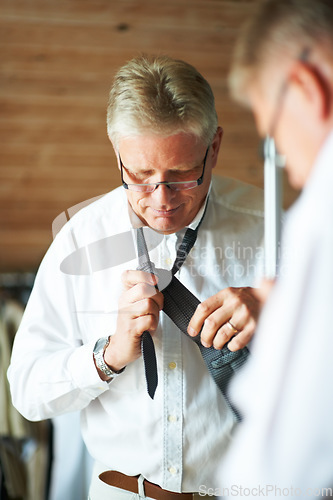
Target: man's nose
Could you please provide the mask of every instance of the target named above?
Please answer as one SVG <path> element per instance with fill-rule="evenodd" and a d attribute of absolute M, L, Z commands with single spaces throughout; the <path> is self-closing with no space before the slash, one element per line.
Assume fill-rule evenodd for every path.
<path fill-rule="evenodd" d="M 158 199 L 160 203 L 166 202 L 173 198 L 175 195 L 175 191 L 169 188 L 167 184 L 158 184 L 155 189 L 155 190 L 150 194 L 156 198 L 154 199 Z"/>

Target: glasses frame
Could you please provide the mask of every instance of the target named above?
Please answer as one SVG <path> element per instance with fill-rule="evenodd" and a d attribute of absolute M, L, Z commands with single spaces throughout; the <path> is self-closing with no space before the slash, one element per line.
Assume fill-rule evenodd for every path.
<path fill-rule="evenodd" d="M 268 129 L 268 138 L 274 139 L 275 132 L 283 109 L 284 102 L 289 86 L 288 78 L 282 83 L 277 99 L 275 111 L 272 118 L 270 125 Z M 310 50 L 308 47 L 303 49 L 298 58 L 298 61 L 304 62 L 304 63 L 308 62 L 309 54 L 310 54 Z"/>
<path fill-rule="evenodd" d="M 276 149 L 274 137 L 280 117 L 283 109 L 284 103 L 285 98 L 289 87 L 289 83 L 287 79 L 282 82 L 282 84 L 278 94 L 275 111 L 272 117 L 271 121 L 266 138 L 261 141 L 261 149 L 264 160 L 268 160 L 275 161 L 276 166 L 282 168 L 285 166 L 286 160 L 285 156 L 280 155 Z M 298 61 L 307 62 L 309 57 L 310 52 L 310 48 L 304 48 L 298 57 Z"/>
<path fill-rule="evenodd" d="M 160 185 L 164 185 L 170 189 L 176 191 L 180 191 L 192 189 L 202 184 L 204 176 L 207 158 L 210 145 L 207 148 L 203 161 L 203 168 L 202 172 L 200 176 L 197 180 L 193 181 L 174 181 L 176 182 L 163 181 L 155 183 L 125 183 L 123 176 L 123 169 L 126 170 L 126 167 L 123 165 L 120 154 L 118 151 L 119 163 L 120 163 L 121 179 L 122 185 L 125 189 L 138 192 L 153 193 Z M 195 185 L 181 189 L 176 189 L 172 187 L 180 184 L 184 185 L 189 184 L 193 184 L 195 181 Z M 152 189 L 142 190 L 138 189 L 138 190 L 132 188 L 132 186 L 151 188 Z"/>

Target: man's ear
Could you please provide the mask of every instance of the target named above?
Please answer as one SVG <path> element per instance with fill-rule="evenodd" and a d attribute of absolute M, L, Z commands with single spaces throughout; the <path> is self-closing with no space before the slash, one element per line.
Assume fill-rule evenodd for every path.
<path fill-rule="evenodd" d="M 212 151 L 212 168 L 214 168 L 217 162 L 218 155 L 222 140 L 223 136 L 223 131 L 222 127 L 218 126 L 217 130 L 211 145 Z"/>
<path fill-rule="evenodd" d="M 108 133 L 108 137 L 110 141 L 114 151 L 117 160 L 117 164 L 119 171 L 120 169 L 119 154 L 118 147 L 115 142 L 111 139 L 110 135 Z"/>
<path fill-rule="evenodd" d="M 289 77 L 290 79 L 290 83 L 295 85 L 297 89 L 301 92 L 302 98 L 305 99 L 307 106 L 310 106 L 316 117 L 321 120 L 325 120 L 330 116 L 332 103 L 331 99 L 330 88 L 326 80 L 317 67 L 308 62 L 298 61 L 293 67 Z"/>

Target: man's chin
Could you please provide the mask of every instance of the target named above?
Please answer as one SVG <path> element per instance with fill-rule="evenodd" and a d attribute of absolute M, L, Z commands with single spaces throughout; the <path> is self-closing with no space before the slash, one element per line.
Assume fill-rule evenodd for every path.
<path fill-rule="evenodd" d="M 146 221 L 149 227 L 155 231 L 164 234 L 171 234 L 176 232 L 183 228 L 179 226 L 179 223 L 173 222 L 169 220 L 164 222 L 159 220 L 153 219 L 155 220 L 150 221 Z"/>

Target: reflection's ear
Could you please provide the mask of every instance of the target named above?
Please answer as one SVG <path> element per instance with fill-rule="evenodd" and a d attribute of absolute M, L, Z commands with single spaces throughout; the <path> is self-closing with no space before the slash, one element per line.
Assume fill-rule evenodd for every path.
<path fill-rule="evenodd" d="M 324 76 L 320 71 L 320 69 L 305 61 L 297 61 L 294 65 L 289 77 L 290 84 L 300 93 L 300 97 L 307 106 L 315 115 L 319 120 L 326 120 L 330 115 L 332 103 L 331 100 L 330 88 Z"/>

